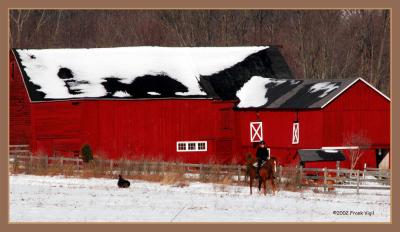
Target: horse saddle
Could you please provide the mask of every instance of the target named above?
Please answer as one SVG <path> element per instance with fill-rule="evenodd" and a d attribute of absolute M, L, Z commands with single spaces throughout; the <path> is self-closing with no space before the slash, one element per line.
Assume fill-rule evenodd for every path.
<path fill-rule="evenodd" d="M 254 167 L 258 167 L 258 162 L 256 162 L 254 163 L 253 164 Z M 261 167 L 267 162 L 265 161 L 264 160 L 261 164 Z"/>

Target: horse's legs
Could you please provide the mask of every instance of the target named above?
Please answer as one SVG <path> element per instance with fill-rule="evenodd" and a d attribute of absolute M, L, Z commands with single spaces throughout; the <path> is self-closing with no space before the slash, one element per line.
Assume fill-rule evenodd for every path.
<path fill-rule="evenodd" d="M 264 195 L 266 195 L 266 180 L 264 177 L 263 181 L 263 185 Z"/>
<path fill-rule="evenodd" d="M 274 178 L 271 178 L 271 184 L 272 190 L 272 194 L 275 195 L 276 188 L 275 185 Z"/>
<path fill-rule="evenodd" d="M 261 175 L 259 178 L 259 181 L 258 190 L 261 191 L 262 179 Z"/>

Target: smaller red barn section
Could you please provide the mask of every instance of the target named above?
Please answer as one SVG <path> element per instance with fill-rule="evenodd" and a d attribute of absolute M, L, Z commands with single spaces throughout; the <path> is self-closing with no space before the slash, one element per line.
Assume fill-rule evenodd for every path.
<path fill-rule="evenodd" d="M 363 79 L 319 80 L 295 80 L 277 47 L 261 46 L 256 47 L 209 47 L 205 48 L 141 47 L 83 49 L 13 49 L 10 53 L 10 144 L 29 144 L 34 154 L 42 153 L 52 156 L 77 156 L 83 144 L 90 144 L 96 156 L 114 159 L 126 158 L 135 159 L 139 158 L 196 163 L 242 163 L 247 153 L 255 153 L 257 143 L 264 139 L 272 155 L 277 158 L 280 165 L 299 165 L 298 149 L 332 149 L 341 150 L 347 158 L 340 163 L 344 167 L 351 167 L 351 155 L 358 154 L 356 167 L 376 167 L 383 161 L 390 148 L 390 100 Z"/>
<path fill-rule="evenodd" d="M 241 127 L 244 131 L 250 122 L 262 122 L 263 130 L 263 137 L 273 156 L 277 157 L 279 162 L 284 165 L 297 164 L 298 149 L 334 149 L 343 151 L 347 159 L 341 162 L 341 167 L 363 168 L 364 166 L 371 167 L 378 167 L 390 148 L 390 100 L 385 96 L 361 78 L 340 80 L 296 80 L 270 79 L 263 79 L 265 91 L 254 92 L 252 87 L 243 96 L 239 96 L 240 102 L 234 109 L 240 113 Z M 246 147 L 250 152 L 253 148 L 247 137 L 243 136 L 241 140 L 242 147 Z M 247 82 L 240 91 L 241 94 L 246 88 Z M 261 93 L 257 98 L 256 93 Z"/>

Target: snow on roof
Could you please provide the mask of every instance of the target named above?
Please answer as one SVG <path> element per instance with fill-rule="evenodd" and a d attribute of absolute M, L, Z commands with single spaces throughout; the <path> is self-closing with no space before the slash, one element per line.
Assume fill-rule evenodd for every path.
<path fill-rule="evenodd" d="M 200 76 L 211 75 L 231 67 L 240 62 L 250 55 L 267 48 L 267 46 L 260 46 L 256 47 L 130 47 L 108 48 L 78 49 L 16 49 L 21 68 L 30 82 L 35 86 L 36 90 L 44 93 L 44 99 L 61 99 L 95 97 L 143 97 L 142 95 L 154 95 L 158 94 L 169 97 L 184 96 L 207 95 L 199 84 Z M 146 88 L 144 93 L 137 94 L 144 84 Z M 164 93 L 159 88 L 163 88 L 172 87 Z M 140 81 L 140 87 L 137 86 Z"/>
<path fill-rule="evenodd" d="M 238 90 L 236 94 L 240 101 L 237 107 L 241 108 L 256 107 L 263 106 L 268 102 L 268 98 L 266 94 L 268 90 L 265 86 L 268 84 L 275 86 L 282 84 L 288 80 L 281 80 L 270 78 L 266 78 L 258 76 L 254 76 L 247 82 L 246 82 L 240 90 Z"/>
<path fill-rule="evenodd" d="M 311 79 L 305 80 L 279 79 L 267 78 L 260 76 L 255 76 L 243 85 L 243 87 L 237 92 L 237 96 L 239 103 L 235 106 L 238 108 L 252 108 L 254 107 L 275 109 L 273 108 L 290 109 L 322 108 L 327 104 L 334 99 L 344 91 L 359 80 L 364 81 L 360 78 L 356 79 L 320 80 Z"/>
<path fill-rule="evenodd" d="M 147 94 L 152 95 L 160 95 L 160 93 L 156 92 L 155 92 L 149 91 L 151 92 L 147 92 Z"/>
<path fill-rule="evenodd" d="M 116 97 L 122 98 L 127 97 L 128 97 L 131 95 L 129 94 L 125 91 L 116 91 L 113 96 Z"/>
<path fill-rule="evenodd" d="M 309 91 L 310 93 L 314 93 L 320 91 L 324 91 L 318 96 L 321 98 L 325 97 L 328 94 L 335 89 L 339 88 L 339 85 L 335 83 L 327 82 L 320 82 L 322 83 L 317 83 L 311 86 Z"/>
<path fill-rule="evenodd" d="M 265 106 L 270 105 L 272 102 L 281 97 L 301 83 L 301 81 L 288 79 L 281 79 L 269 78 L 258 76 L 253 76 L 250 80 L 245 83 L 242 88 L 238 91 L 236 95 L 239 100 L 238 108 L 247 108 Z"/>

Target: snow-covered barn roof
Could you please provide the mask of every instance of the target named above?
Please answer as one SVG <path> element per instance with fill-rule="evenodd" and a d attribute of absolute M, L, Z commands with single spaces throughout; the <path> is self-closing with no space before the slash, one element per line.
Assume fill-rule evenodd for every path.
<path fill-rule="evenodd" d="M 362 81 L 388 100 L 390 99 L 361 78 L 349 79 L 323 80 L 309 79 L 305 80 L 279 79 L 269 78 L 258 76 L 252 76 L 236 93 L 236 95 L 239 100 L 236 107 L 240 109 L 264 108 L 271 109 L 303 109 L 322 108 L 332 101 L 358 81 Z"/>
<path fill-rule="evenodd" d="M 272 78 L 282 78 L 293 79 L 290 70 L 276 47 L 261 46 L 255 47 L 130 47 L 79 49 L 12 49 L 16 57 L 32 102 L 71 99 L 100 98 L 113 99 L 162 98 L 201 98 L 236 99 L 236 93 L 252 76 L 259 75 Z"/>

